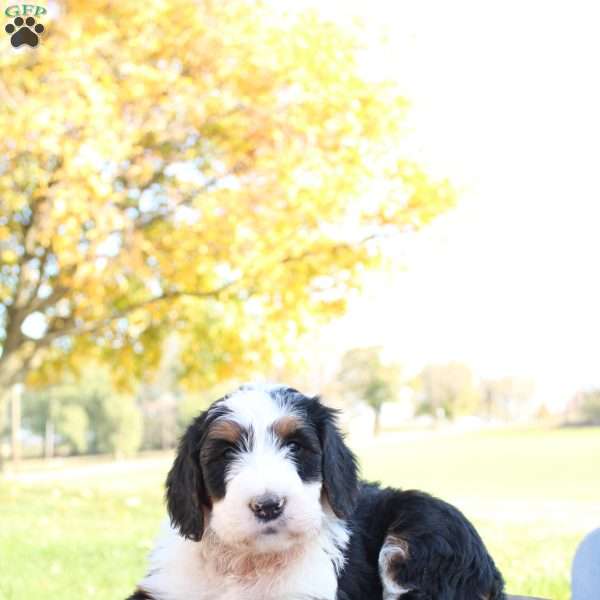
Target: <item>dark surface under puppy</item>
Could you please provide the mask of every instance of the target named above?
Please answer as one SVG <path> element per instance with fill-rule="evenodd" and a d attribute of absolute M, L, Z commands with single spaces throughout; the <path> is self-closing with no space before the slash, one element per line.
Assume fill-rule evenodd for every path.
<path fill-rule="evenodd" d="M 419 491 L 403 491 L 359 482 L 355 457 L 345 444 L 336 424 L 336 411 L 285 386 L 243 386 L 236 392 L 221 399 L 194 421 L 182 439 L 177 457 L 167 480 L 167 504 L 173 527 L 168 538 L 158 543 L 150 572 L 129 600 L 281 600 L 497 600 L 504 598 L 502 578 L 474 527 L 455 507 Z M 320 534 L 311 538 L 293 530 L 294 510 L 306 515 L 317 510 Z M 244 544 L 234 540 L 239 533 L 228 528 L 230 520 L 246 527 L 255 550 L 242 549 Z M 277 499 L 277 512 L 252 511 L 256 498 L 263 500 L 266 494 Z M 263 544 L 276 544 L 267 548 L 284 562 L 275 571 L 254 557 L 265 557 Z M 227 587 L 223 583 L 231 573 L 230 566 L 254 564 L 250 575 L 236 573 L 237 583 Z M 219 538 L 234 560 L 226 565 L 208 544 Z M 287 552 L 303 558 L 285 559 Z M 294 540 L 296 550 L 289 550 L 290 538 Z M 298 546 L 313 550 L 298 553 Z M 211 563 L 204 570 L 200 560 Z M 160 553 L 171 547 L 165 559 Z"/>

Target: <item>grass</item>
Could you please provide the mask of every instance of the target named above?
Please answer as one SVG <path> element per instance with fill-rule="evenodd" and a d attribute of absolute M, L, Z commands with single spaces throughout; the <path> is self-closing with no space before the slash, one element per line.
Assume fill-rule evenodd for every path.
<path fill-rule="evenodd" d="M 454 502 L 474 521 L 505 576 L 511 591 L 562 600 L 569 598 L 569 568 L 576 545 L 583 535 L 600 522 L 600 480 L 597 476 L 597 459 L 600 455 L 600 429 L 579 430 L 523 430 L 453 435 L 386 437 L 374 442 L 355 444 L 366 478 L 379 480 L 387 484 L 430 491 Z M 64 600 L 125 598 L 145 570 L 145 558 L 163 516 L 162 481 L 172 457 L 165 454 L 123 464 L 106 464 L 96 461 L 65 461 L 67 469 L 28 469 L 16 480 L 0 481 L 0 600 L 33 600 L 54 597 Z"/>
<path fill-rule="evenodd" d="M 570 596 L 569 578 L 571 561 L 578 543 L 584 535 L 600 523 L 600 481 L 597 468 L 600 451 L 600 429 L 566 430 L 501 431 L 447 436 L 425 437 L 398 442 L 385 441 L 357 448 L 361 457 L 365 476 L 396 486 L 422 489 L 452 501 L 474 522 L 506 579 L 509 591 L 559 600 L 567 600 Z"/>

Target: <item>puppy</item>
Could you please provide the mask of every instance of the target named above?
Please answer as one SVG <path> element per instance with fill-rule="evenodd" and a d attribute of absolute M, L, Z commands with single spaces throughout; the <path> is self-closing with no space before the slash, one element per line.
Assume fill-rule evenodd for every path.
<path fill-rule="evenodd" d="M 384 488 L 358 481 L 356 459 L 345 444 L 336 425 L 336 411 L 286 386 L 246 385 L 219 400 L 193 421 L 180 441 L 177 456 L 167 478 L 166 497 L 170 519 L 151 554 L 149 571 L 130 600 L 499 600 L 504 598 L 502 577 L 473 526 L 456 508 L 425 493 Z"/>

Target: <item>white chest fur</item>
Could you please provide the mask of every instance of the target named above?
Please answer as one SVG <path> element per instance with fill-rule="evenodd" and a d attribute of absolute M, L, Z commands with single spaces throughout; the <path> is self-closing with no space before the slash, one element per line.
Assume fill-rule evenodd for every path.
<path fill-rule="evenodd" d="M 336 519 L 326 519 L 326 524 L 319 536 L 307 541 L 295 551 L 283 556 L 270 557 L 264 556 L 253 559 L 231 552 L 227 553 L 207 536 L 200 542 L 187 541 L 169 526 L 165 527 L 151 556 L 149 573 L 140 583 L 140 587 L 150 593 L 159 600 L 308 600 L 315 597 L 321 600 L 335 600 L 337 588 L 337 572 L 343 564 L 343 552 L 348 540 L 348 534 L 343 522 Z"/>

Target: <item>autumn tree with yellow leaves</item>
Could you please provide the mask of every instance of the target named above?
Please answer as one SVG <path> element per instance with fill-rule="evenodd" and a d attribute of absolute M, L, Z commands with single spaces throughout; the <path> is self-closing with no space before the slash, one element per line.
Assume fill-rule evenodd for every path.
<path fill-rule="evenodd" d="M 125 0 L 72 0 L 57 3 L 58 14 L 47 20 L 39 46 L 16 50 L 6 43 L 0 50 L 0 382 L 3 388 L 20 381 L 47 382 L 91 359 L 109 364 L 117 382 L 127 385 L 158 364 L 165 337 L 177 334 L 181 349 L 181 376 L 194 387 L 259 370 L 315 323 L 343 312 L 348 291 L 360 285 L 361 273 L 378 265 L 381 237 L 416 229 L 452 204 L 452 195 L 447 183 L 434 183 L 402 154 L 402 128 L 407 105 L 392 84 L 370 81 L 359 64 L 357 38 L 312 14 L 283 14 L 272 6 L 241 1 Z"/>

